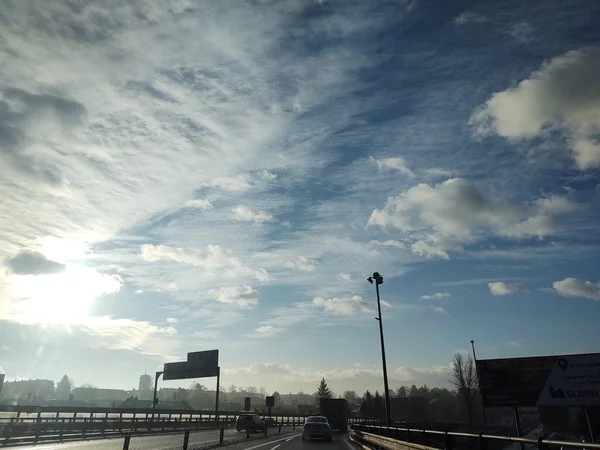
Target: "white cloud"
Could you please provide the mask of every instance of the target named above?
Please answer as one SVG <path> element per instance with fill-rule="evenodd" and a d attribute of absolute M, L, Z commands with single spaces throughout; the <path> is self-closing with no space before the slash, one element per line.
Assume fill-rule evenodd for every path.
<path fill-rule="evenodd" d="M 403 242 L 395 240 L 388 240 L 384 241 L 372 241 L 373 244 L 385 247 L 393 247 L 402 249 L 406 248 L 406 246 Z"/>
<path fill-rule="evenodd" d="M 478 13 L 471 11 L 467 10 L 455 17 L 454 22 L 457 25 L 464 25 L 470 23 L 480 23 L 486 21 L 487 19 L 486 17 Z"/>
<path fill-rule="evenodd" d="M 441 292 L 443 293 L 438 292 L 433 294 L 420 296 L 420 299 L 425 300 L 440 300 L 444 298 L 448 298 L 452 295 L 446 292 Z"/>
<path fill-rule="evenodd" d="M 231 177 L 219 177 L 215 178 L 205 185 L 212 187 L 216 187 L 227 191 L 236 192 L 245 192 L 249 190 L 251 186 L 250 183 L 250 179 L 248 175 L 239 175 Z"/>
<path fill-rule="evenodd" d="M 256 279 L 259 281 L 268 281 L 269 277 L 268 273 L 264 268 L 254 269 L 244 266 L 239 258 L 228 251 L 224 250 L 218 245 L 209 245 L 203 250 L 190 250 L 182 248 L 177 248 L 164 245 L 144 244 L 140 247 L 142 258 L 149 262 L 167 261 L 188 264 L 198 267 L 202 267 L 210 271 L 216 271 L 221 269 L 225 269 L 230 277 L 241 276 L 248 276 Z"/>
<path fill-rule="evenodd" d="M 197 338 L 205 340 L 212 340 L 217 339 L 221 337 L 221 332 L 218 330 L 204 330 L 202 331 L 197 331 L 192 334 L 192 338 Z"/>
<path fill-rule="evenodd" d="M 295 269 L 299 271 L 307 272 L 311 272 L 315 270 L 318 264 L 316 260 L 301 256 L 298 256 L 295 261 L 290 261 L 285 264 L 285 266 L 291 268 Z"/>
<path fill-rule="evenodd" d="M 506 344 L 507 345 L 514 348 L 522 348 L 523 344 L 518 341 L 514 340 L 509 340 L 511 341 L 507 341 Z"/>
<path fill-rule="evenodd" d="M 392 158 L 380 159 L 376 160 L 379 171 L 385 168 L 396 170 L 411 178 L 415 177 L 414 173 L 407 167 L 405 162 L 402 157 L 390 157 Z"/>
<path fill-rule="evenodd" d="M 529 42 L 530 38 L 534 31 L 534 29 L 529 23 L 525 22 L 519 22 L 512 25 L 509 34 L 514 38 L 520 42 L 524 43 Z"/>
<path fill-rule="evenodd" d="M 263 170 L 261 173 L 261 176 L 264 180 L 269 181 L 273 181 L 277 179 L 277 175 L 267 170 Z"/>
<path fill-rule="evenodd" d="M 492 295 L 497 296 L 501 296 L 513 294 L 526 291 L 522 284 L 518 283 L 513 283 L 513 284 L 501 282 L 497 282 L 492 282 L 488 283 L 488 286 Z"/>
<path fill-rule="evenodd" d="M 322 308 L 326 312 L 330 312 L 337 315 L 349 315 L 358 312 L 364 313 L 366 312 L 370 313 L 375 311 L 375 307 L 373 303 L 365 301 L 361 296 L 356 295 L 351 297 L 339 297 L 327 298 L 317 297 L 312 300 L 312 305 L 318 308 Z M 389 308 L 391 305 L 385 301 L 381 301 L 382 306 Z"/>
<path fill-rule="evenodd" d="M 440 307 L 435 307 L 433 311 L 438 314 L 448 315 L 448 313 L 444 308 Z"/>
<path fill-rule="evenodd" d="M 436 185 L 420 184 L 397 196 L 388 198 L 384 209 L 374 209 L 367 224 L 387 228 L 394 228 L 402 232 L 405 238 L 412 242 L 411 249 L 415 253 L 427 256 L 437 256 L 448 258 L 448 251 L 463 251 L 463 247 L 490 235 L 511 238 L 545 237 L 554 233 L 553 216 L 578 210 L 578 205 L 572 203 L 565 197 L 555 195 L 536 199 L 528 204 L 515 205 L 485 196 L 470 180 L 455 178 Z"/>
<path fill-rule="evenodd" d="M 167 323 L 174 324 L 179 322 L 180 321 L 176 318 L 170 317 L 169 316 L 166 320 Z"/>
<path fill-rule="evenodd" d="M 270 325 L 264 325 L 255 329 L 256 336 L 265 338 L 267 337 L 271 337 L 280 333 L 283 331 L 283 328 L 277 327 Z"/>
<path fill-rule="evenodd" d="M 250 286 L 234 286 L 232 287 L 222 287 L 217 290 L 211 290 L 210 294 L 214 296 L 217 301 L 227 304 L 233 304 L 244 307 L 255 306 L 259 303 L 258 298 L 258 292 Z"/>
<path fill-rule="evenodd" d="M 249 207 L 242 205 L 238 205 L 232 210 L 236 219 L 240 221 L 245 221 L 252 222 L 255 224 L 261 224 L 274 221 L 274 217 L 270 213 L 262 212 L 256 212 L 252 211 Z"/>
<path fill-rule="evenodd" d="M 343 281 L 351 281 L 351 279 L 352 279 L 350 274 L 344 272 L 340 272 L 339 274 L 338 272 L 338 279 L 342 280 Z"/>
<path fill-rule="evenodd" d="M 583 297 L 588 299 L 600 301 L 600 283 L 595 284 L 589 281 L 584 281 L 570 277 L 562 280 L 553 282 L 552 287 L 557 294 L 568 297 Z"/>
<path fill-rule="evenodd" d="M 579 169 L 583 170 L 600 167 L 600 143 L 597 138 L 600 131 L 600 92 L 597 88 L 597 75 L 600 71 L 600 48 L 585 48 L 568 52 L 544 63 L 538 71 L 534 72 L 517 86 L 494 94 L 490 100 L 476 110 L 470 121 L 475 127 L 479 135 L 497 134 L 508 139 L 528 139 L 550 135 L 547 131 L 561 130 L 569 141 L 574 159 Z"/>
<path fill-rule="evenodd" d="M 195 200 L 190 200 L 185 203 L 186 207 L 198 209 L 203 210 L 208 210 L 213 208 L 213 206 L 209 200 L 205 199 L 193 199 Z"/>

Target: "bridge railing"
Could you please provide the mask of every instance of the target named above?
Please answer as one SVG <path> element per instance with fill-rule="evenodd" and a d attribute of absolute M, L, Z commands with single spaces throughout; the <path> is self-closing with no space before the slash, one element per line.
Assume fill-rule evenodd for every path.
<path fill-rule="evenodd" d="M 600 450 L 600 444 L 581 442 L 548 440 L 540 438 L 536 440 L 509 436 L 503 436 L 434 430 L 391 427 L 372 425 L 351 425 L 350 430 L 350 438 L 365 446 L 385 450 L 497 450 L 511 448 L 524 450 L 524 448 L 541 450 L 564 449 L 576 450 L 580 449 L 591 450 Z"/>
<path fill-rule="evenodd" d="M 78 407 L 53 407 L 0 405 L 0 445 L 21 441 L 26 442 L 50 439 L 62 440 L 116 434 L 163 432 L 225 428 L 233 426 L 239 412 L 225 411 L 217 413 L 213 411 L 202 411 L 151 409 L 125 409 Z M 272 426 L 287 425 L 301 425 L 304 421 L 304 416 L 290 416 L 272 415 L 267 422 Z"/>

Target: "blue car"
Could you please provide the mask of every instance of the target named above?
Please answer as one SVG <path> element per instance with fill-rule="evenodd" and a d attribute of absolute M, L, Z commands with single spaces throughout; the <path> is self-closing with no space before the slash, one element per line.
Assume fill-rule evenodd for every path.
<path fill-rule="evenodd" d="M 326 417 L 322 416 L 309 416 L 306 420 L 303 426 L 302 437 L 303 441 L 314 439 L 323 439 L 329 442 L 333 441 L 332 440 L 332 433 L 330 425 Z"/>

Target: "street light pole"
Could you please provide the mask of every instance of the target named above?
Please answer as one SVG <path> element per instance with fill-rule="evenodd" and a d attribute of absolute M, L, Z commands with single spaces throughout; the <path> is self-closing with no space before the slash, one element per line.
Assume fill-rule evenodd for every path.
<path fill-rule="evenodd" d="M 384 340 L 382 319 L 380 298 L 379 285 L 383 283 L 383 277 L 378 272 L 374 272 L 372 277 L 369 277 L 368 280 L 372 285 L 375 280 L 378 311 L 378 317 L 375 318 L 379 323 L 380 338 L 381 346 L 383 371 L 384 389 L 386 415 L 386 423 L 388 427 L 392 427 L 391 414 L 390 399 L 388 383 L 387 369 Z"/>
<path fill-rule="evenodd" d="M 488 431 L 487 417 L 485 407 L 485 402 L 484 400 L 479 377 L 479 372 L 477 368 L 477 358 L 475 350 L 474 340 L 471 340 L 472 351 L 473 355 L 477 379 L 479 394 L 481 402 L 482 414 L 484 425 L 484 430 L 486 434 Z"/>

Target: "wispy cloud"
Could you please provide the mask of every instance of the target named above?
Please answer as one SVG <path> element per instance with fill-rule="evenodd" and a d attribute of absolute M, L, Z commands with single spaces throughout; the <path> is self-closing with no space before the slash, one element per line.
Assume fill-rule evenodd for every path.
<path fill-rule="evenodd" d="M 286 263 L 286 267 L 292 268 L 301 271 L 306 272 L 310 272 L 316 270 L 318 263 L 315 259 L 311 259 L 303 256 L 299 256 L 295 261 L 290 261 Z"/>
<path fill-rule="evenodd" d="M 487 18 L 483 15 L 473 11 L 468 10 L 463 12 L 456 17 L 455 16 L 454 23 L 457 25 L 465 25 L 471 23 L 479 23 L 487 21 Z"/>
<path fill-rule="evenodd" d="M 424 295 L 419 298 L 422 300 L 440 300 L 444 298 L 448 298 L 452 295 L 446 292 L 440 292 L 432 294 Z"/>
<path fill-rule="evenodd" d="M 213 208 L 213 205 L 208 200 L 204 199 L 195 199 L 193 200 L 189 200 L 185 205 L 190 208 L 194 208 L 202 210 L 207 210 Z"/>
<path fill-rule="evenodd" d="M 236 286 L 232 287 L 223 287 L 218 290 L 212 290 L 210 293 L 214 295 L 216 300 L 222 303 L 239 305 L 243 307 L 254 306 L 258 304 L 258 292 L 250 286 Z"/>
<path fill-rule="evenodd" d="M 249 276 L 261 281 L 267 281 L 269 277 L 267 272 L 264 268 L 254 269 L 244 266 L 239 258 L 235 256 L 230 252 L 222 249 L 219 245 L 210 245 L 202 250 L 190 250 L 182 248 L 176 248 L 165 245 L 143 244 L 140 249 L 142 258 L 149 262 L 167 261 L 188 264 L 210 270 L 219 270 L 223 269 L 229 277 L 244 276 Z"/>
<path fill-rule="evenodd" d="M 242 221 L 252 222 L 255 224 L 261 224 L 274 221 L 273 215 L 269 213 L 260 211 L 261 212 L 256 212 L 244 205 L 237 205 L 233 210 L 234 216 L 237 220 Z"/>
<path fill-rule="evenodd" d="M 405 175 L 411 178 L 415 177 L 414 173 L 408 168 L 403 158 L 401 157 L 392 157 L 388 158 L 375 160 L 379 169 L 379 170 L 386 169 L 391 169 L 396 170 Z"/>

